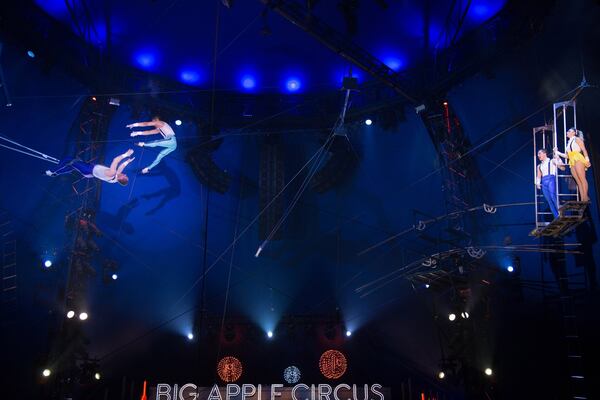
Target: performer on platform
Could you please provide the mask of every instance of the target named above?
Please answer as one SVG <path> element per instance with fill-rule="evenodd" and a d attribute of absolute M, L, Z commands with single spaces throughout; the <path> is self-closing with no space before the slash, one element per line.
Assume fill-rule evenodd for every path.
<path fill-rule="evenodd" d="M 135 145 L 142 147 L 164 147 L 158 154 L 154 161 L 147 167 L 142 170 L 143 175 L 147 173 L 159 163 L 167 155 L 172 152 L 177 148 L 177 144 L 174 131 L 168 123 L 161 121 L 159 117 L 155 116 L 150 122 L 140 122 L 127 125 L 127 128 L 144 127 L 152 126 L 154 129 L 143 131 L 133 131 L 130 135 L 131 137 L 158 134 L 162 135 L 163 139 L 149 142 L 139 142 Z"/>
<path fill-rule="evenodd" d="M 133 149 L 129 149 L 128 151 L 114 158 L 109 167 L 99 164 L 95 164 L 87 163 L 79 159 L 68 157 L 60 161 L 55 170 L 47 170 L 45 175 L 52 177 L 76 171 L 87 178 L 96 178 L 109 183 L 118 183 L 123 186 L 127 185 L 129 180 L 127 175 L 122 172 L 135 158 L 128 158 L 134 153 Z"/>
<path fill-rule="evenodd" d="M 581 200 L 583 202 L 589 202 L 588 189 L 588 184 L 585 173 L 587 169 L 591 167 L 589 157 L 584 142 L 583 133 L 571 127 L 567 132 L 567 137 L 569 140 L 566 146 L 566 153 L 560 153 L 556 147 L 554 150 L 555 154 L 567 159 L 572 175 L 576 182 L 579 189 Z"/>
<path fill-rule="evenodd" d="M 551 211 L 555 218 L 559 217 L 556 187 L 556 182 L 557 168 L 563 170 L 565 169 L 564 164 L 556 154 L 553 159 L 548 159 L 547 152 L 545 149 L 540 149 L 537 154 L 538 158 L 540 162 L 537 167 L 537 172 L 535 184 L 538 189 L 541 189 L 544 196 L 549 206 Z"/>

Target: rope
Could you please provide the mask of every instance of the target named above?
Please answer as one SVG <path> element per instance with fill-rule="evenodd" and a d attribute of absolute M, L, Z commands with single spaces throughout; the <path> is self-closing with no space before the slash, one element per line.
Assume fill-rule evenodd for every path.
<path fill-rule="evenodd" d="M 56 164 L 58 164 L 59 160 L 46 154 L 26 146 L 12 140 L 3 136 L 0 136 L 0 140 L 3 140 L 11 144 L 21 147 L 23 149 L 20 149 L 2 144 L 0 146 L 16 152 Z"/>
<path fill-rule="evenodd" d="M 325 142 L 317 151 L 296 173 L 292 178 L 271 200 L 248 224 L 233 240 L 225 249 L 207 269 L 205 273 L 198 277 L 194 283 L 190 287 L 173 305 L 174 307 L 193 290 L 193 289 L 205 276 L 221 259 L 227 251 L 237 243 L 237 242 L 266 211 L 283 193 L 289 186 L 311 162 L 320 152 L 321 150 L 326 144 Z"/>

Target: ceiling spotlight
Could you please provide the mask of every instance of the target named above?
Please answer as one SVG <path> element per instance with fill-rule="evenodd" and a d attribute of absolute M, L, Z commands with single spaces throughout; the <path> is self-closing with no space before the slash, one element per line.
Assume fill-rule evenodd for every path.
<path fill-rule="evenodd" d="M 456 319 L 456 315 L 454 313 L 450 313 L 448 317 L 450 321 L 454 321 Z"/>
<path fill-rule="evenodd" d="M 68 319 L 72 319 L 75 315 L 75 311 L 71 310 L 69 310 L 66 315 Z"/>
<path fill-rule="evenodd" d="M 190 332 L 190 333 L 187 334 L 187 338 L 190 340 L 193 340 L 194 338 L 194 334 Z"/>
<path fill-rule="evenodd" d="M 35 54 L 32 50 L 28 50 L 27 53 L 27 55 L 31 58 L 35 58 Z"/>
<path fill-rule="evenodd" d="M 346 336 L 349 337 L 352 335 L 352 331 L 348 330 L 346 332 Z"/>
<path fill-rule="evenodd" d="M 112 274 L 111 278 L 114 280 L 117 280 L 118 279 L 118 275 L 116 274 Z"/>
<path fill-rule="evenodd" d="M 176 126 L 177 125 L 178 126 L 182 125 L 182 121 L 178 119 L 175 121 Z"/>
<path fill-rule="evenodd" d="M 423 285 L 426 287 L 424 288 L 430 288 L 430 285 L 428 284 Z"/>
<path fill-rule="evenodd" d="M 96 100 L 97 102 L 97 98 L 94 96 L 90 98 L 92 99 L 91 100 L 95 102 Z"/>
<path fill-rule="evenodd" d="M 448 102 L 446 101 L 444 101 L 443 104 L 444 106 L 448 106 Z"/>
<path fill-rule="evenodd" d="M 87 320 L 88 318 L 88 314 L 85 312 L 83 312 L 79 314 L 79 319 L 83 321 Z"/>
<path fill-rule="evenodd" d="M 101 374 L 98 372 L 97 371 L 94 375 L 94 377 L 96 380 L 100 380 L 101 378 Z"/>
<path fill-rule="evenodd" d="M 469 317 L 469 313 L 467 312 L 461 312 L 461 317 L 464 319 L 468 319 Z"/>
<path fill-rule="evenodd" d="M 438 378 L 440 379 L 444 379 L 445 377 L 445 373 L 444 371 L 440 371 L 438 374 Z"/>
<path fill-rule="evenodd" d="M 491 368 L 490 369 L 489 367 L 485 369 L 484 372 L 487 376 L 491 376 L 493 372 Z"/>
<path fill-rule="evenodd" d="M 368 126 L 372 125 L 372 120 L 370 119 L 366 119 L 365 122 L 366 125 Z"/>
<path fill-rule="evenodd" d="M 44 267 L 49 268 L 53 265 L 52 261 L 48 259 L 49 260 L 45 260 L 44 263 Z"/>
<path fill-rule="evenodd" d="M 510 266 L 506 266 L 508 267 L 506 268 L 508 272 L 512 272 L 510 273 L 514 272 L 514 267 L 512 265 L 508 265 Z"/>
<path fill-rule="evenodd" d="M 273 333 L 272 331 L 268 331 L 267 334 L 268 338 L 272 338 L 273 337 Z"/>
<path fill-rule="evenodd" d="M 42 375 L 45 377 L 49 377 L 51 374 L 51 370 L 49 369 L 45 369 L 42 371 Z"/>

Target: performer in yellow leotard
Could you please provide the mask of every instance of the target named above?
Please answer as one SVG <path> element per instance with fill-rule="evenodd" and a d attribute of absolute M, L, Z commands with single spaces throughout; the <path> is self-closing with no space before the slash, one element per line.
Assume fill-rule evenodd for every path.
<path fill-rule="evenodd" d="M 559 152 L 557 148 L 554 149 L 555 154 L 567 159 L 572 175 L 576 182 L 581 196 L 581 201 L 585 202 L 589 202 L 588 189 L 588 184 L 585 173 L 591 166 L 588 154 L 584 144 L 583 133 L 571 127 L 567 132 L 568 142 L 566 146 L 566 154 Z"/>

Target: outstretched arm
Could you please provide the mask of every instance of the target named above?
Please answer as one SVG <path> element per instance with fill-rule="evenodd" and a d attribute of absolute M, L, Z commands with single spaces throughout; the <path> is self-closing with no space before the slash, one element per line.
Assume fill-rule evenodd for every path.
<path fill-rule="evenodd" d="M 125 158 L 129 157 L 134 152 L 133 149 L 129 149 L 128 151 L 114 158 L 110 166 L 110 170 L 108 171 L 109 175 L 113 175 L 116 174 L 119 163 Z"/>
<path fill-rule="evenodd" d="M 553 152 L 555 154 L 561 157 L 566 159 L 567 157 L 568 156 L 564 153 L 559 152 L 557 147 L 554 147 Z"/>
<path fill-rule="evenodd" d="M 164 123 L 161 121 L 150 121 L 146 122 L 138 122 L 125 126 L 128 128 L 142 127 L 155 126 L 156 128 L 160 128 Z"/>
<path fill-rule="evenodd" d="M 139 136 L 143 136 L 155 134 L 160 133 L 160 131 L 157 127 L 157 129 L 148 130 L 144 131 L 135 131 L 130 134 L 131 137 Z"/>
<path fill-rule="evenodd" d="M 118 174 L 122 173 L 125 168 L 134 160 L 135 160 L 135 157 L 133 157 L 121 163 L 117 169 L 116 174 Z"/>
<path fill-rule="evenodd" d="M 558 168 L 562 171 L 566 170 L 565 169 L 565 165 L 562 161 L 558 156 L 559 155 L 555 155 L 552 161 L 553 162 L 554 162 L 557 167 Z"/>

